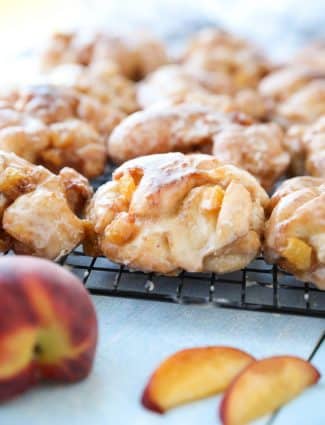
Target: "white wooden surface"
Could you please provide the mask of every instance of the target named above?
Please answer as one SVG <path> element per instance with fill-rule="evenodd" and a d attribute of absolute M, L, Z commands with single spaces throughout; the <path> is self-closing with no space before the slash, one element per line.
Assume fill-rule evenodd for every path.
<path fill-rule="evenodd" d="M 56 385 L 44 385 L 7 404 L 0 406 L 0 425 L 7 425 L 138 425 L 214 425 L 218 423 L 217 410 L 220 397 L 215 397 L 176 409 L 163 416 L 148 412 L 141 407 L 139 400 L 144 385 L 148 377 L 158 363 L 168 355 L 181 348 L 202 345 L 220 344 L 235 346 L 248 351 L 258 357 L 280 354 L 293 354 L 308 358 L 324 330 L 324 320 L 299 317 L 219 309 L 210 307 L 186 306 L 155 302 L 103 297 L 94 297 L 100 324 L 100 341 L 94 370 L 90 377 L 82 383 L 68 386 Z M 325 425 L 325 387 L 323 379 L 321 384 L 312 389 L 280 411 L 272 425 Z M 325 375 L 325 348 L 323 345 L 315 355 L 314 362 Z M 257 422 L 259 424 L 268 424 L 268 417 Z"/>

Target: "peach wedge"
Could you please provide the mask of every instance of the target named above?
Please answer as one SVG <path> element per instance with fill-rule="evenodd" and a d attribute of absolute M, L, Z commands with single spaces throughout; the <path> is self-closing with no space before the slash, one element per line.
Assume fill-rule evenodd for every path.
<path fill-rule="evenodd" d="M 306 388 L 316 383 L 319 379 L 320 375 L 316 368 L 306 361 L 297 357 L 289 356 L 275 356 L 257 361 L 247 366 L 234 380 L 228 388 L 224 396 L 220 406 L 220 417 L 223 425 L 242 425 L 247 424 L 260 417 L 272 412 L 289 401 L 294 398 Z"/>
<path fill-rule="evenodd" d="M 240 350 L 234 348 L 217 346 L 206 347 L 187 349 L 178 352 L 167 359 L 158 367 L 151 377 L 144 391 L 142 398 L 142 402 L 143 406 L 158 413 L 162 413 L 178 405 L 203 398 L 224 391 L 235 376 L 250 363 L 256 360 L 252 356 Z"/>

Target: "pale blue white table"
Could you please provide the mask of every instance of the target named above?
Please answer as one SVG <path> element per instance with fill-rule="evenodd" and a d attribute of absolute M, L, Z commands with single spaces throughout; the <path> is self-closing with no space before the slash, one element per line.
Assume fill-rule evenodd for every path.
<path fill-rule="evenodd" d="M 168 355 L 181 348 L 202 345 L 218 344 L 235 346 L 248 351 L 258 357 L 268 356 L 276 354 L 293 354 L 308 359 L 313 352 L 325 329 L 325 321 L 321 319 L 244 311 L 218 309 L 214 307 L 188 306 L 157 302 L 94 296 L 100 324 L 100 339 L 95 366 L 91 375 L 85 382 L 68 386 L 41 386 L 13 401 L 0 407 L 0 425 L 174 425 L 218 425 L 217 412 L 220 397 L 214 397 L 179 408 L 163 416 L 150 413 L 141 407 L 139 400 L 144 385 L 148 377 L 158 363 Z M 271 425 L 325 425 L 325 377 L 317 386 L 307 391 L 300 397 L 283 408 L 275 418 L 264 418 L 256 424 Z M 316 351 L 312 361 L 325 376 L 325 342 Z"/>

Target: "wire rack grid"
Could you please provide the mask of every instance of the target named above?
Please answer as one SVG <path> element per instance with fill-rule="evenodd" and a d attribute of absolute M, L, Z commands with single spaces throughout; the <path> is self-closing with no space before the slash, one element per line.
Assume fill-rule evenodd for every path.
<path fill-rule="evenodd" d="M 61 260 L 61 264 L 68 267 L 81 278 L 88 289 L 92 294 L 115 296 L 172 302 L 182 304 L 197 304 L 240 309 L 280 313 L 295 314 L 318 317 L 325 317 L 325 292 L 320 291 L 312 284 L 301 282 L 274 266 L 265 263 L 262 257 L 258 258 L 242 271 L 220 275 L 212 273 L 190 273 L 184 272 L 180 275 L 175 277 L 160 276 L 150 273 L 129 270 L 123 266 L 115 264 L 103 257 L 89 257 L 84 254 L 80 246 L 69 255 Z M 93 182 L 94 189 L 110 179 L 113 169 L 110 165 L 103 176 Z"/>

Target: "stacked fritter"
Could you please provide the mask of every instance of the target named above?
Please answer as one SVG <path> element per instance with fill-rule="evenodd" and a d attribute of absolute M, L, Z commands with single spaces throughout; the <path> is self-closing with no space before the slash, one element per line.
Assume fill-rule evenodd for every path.
<path fill-rule="evenodd" d="M 109 259 L 137 269 L 173 275 L 185 271 L 225 273 L 245 267 L 264 247 L 266 259 L 301 278 L 325 288 L 325 192 L 325 44 L 318 42 L 304 49 L 282 66 L 272 64 L 252 43 L 221 30 L 209 29 L 194 35 L 178 58 L 172 58 L 162 43 L 150 34 L 141 32 L 116 36 L 102 32 L 55 33 L 41 59 L 43 72 L 40 83 L 27 87 L 16 86 L 0 94 L 0 150 L 17 153 L 35 166 L 10 153 L 1 152 L 0 185 L 0 240 L 2 248 L 55 258 L 66 253 L 83 240 L 87 252 L 92 255 L 105 254 Z M 121 165 L 113 175 L 113 180 L 101 186 L 92 198 L 88 183 L 77 171 L 90 178 L 102 175 L 107 159 Z M 290 179 L 280 185 L 270 201 L 265 191 L 271 191 L 287 173 L 295 176 L 310 175 Z M 59 174 L 55 175 L 39 165 Z"/>

